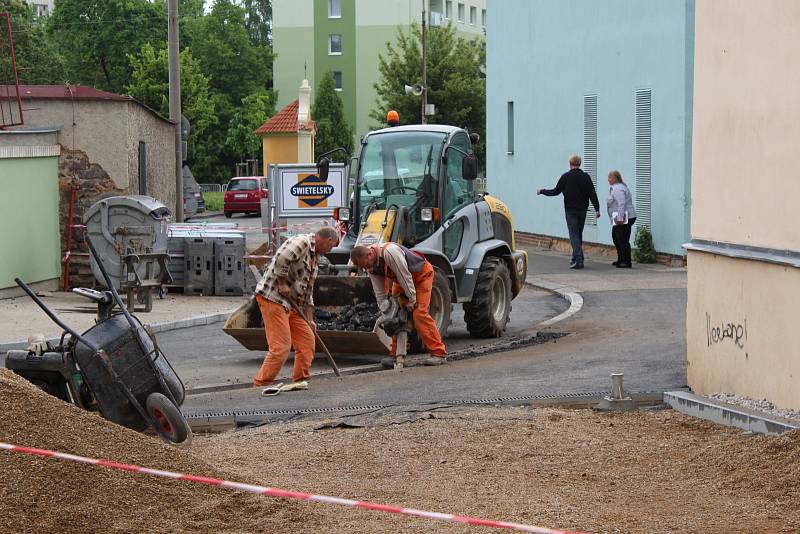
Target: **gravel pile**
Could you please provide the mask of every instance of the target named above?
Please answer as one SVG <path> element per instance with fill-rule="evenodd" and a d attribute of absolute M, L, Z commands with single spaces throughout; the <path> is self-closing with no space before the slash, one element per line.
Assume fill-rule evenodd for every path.
<path fill-rule="evenodd" d="M 372 332 L 379 313 L 378 308 L 376 303 L 371 303 L 360 303 L 353 306 L 346 306 L 336 312 L 332 312 L 319 309 L 315 309 L 315 322 L 320 330 L 358 331 L 365 332 Z"/>
<path fill-rule="evenodd" d="M 316 511 L 301 504 L 201 486 L 188 482 L 167 480 L 144 475 L 114 471 L 85 465 L 0 451 L 0 532 L 28 533 L 55 532 L 256 532 L 295 532 L 306 524 L 314 524 Z M 121 427 L 46 394 L 9 371 L 0 367 L 0 441 L 156 468 L 229 479 L 231 474 L 214 468 L 189 452 L 175 449 L 154 438 Z M 239 475 L 238 480 L 253 482 L 252 478 Z"/>
<path fill-rule="evenodd" d="M 475 407 L 437 408 L 419 412 L 381 414 L 364 412 L 358 419 L 324 416 L 195 439 L 196 452 L 215 465 L 257 477 L 261 483 L 315 493 L 371 500 L 387 504 L 598 533 L 713 533 L 798 532 L 800 524 L 800 430 L 779 437 L 749 436 L 738 430 L 701 421 L 670 410 L 608 414 L 584 410 Z M 318 509 L 325 517 L 325 534 L 376 533 L 479 534 L 487 530 L 329 506 Z"/>
<path fill-rule="evenodd" d="M 710 398 L 745 408 L 762 412 L 766 414 L 792 420 L 800 424 L 800 411 L 788 409 L 779 409 L 772 403 L 764 399 L 754 399 L 736 394 L 732 393 L 715 393 L 708 396 Z"/>

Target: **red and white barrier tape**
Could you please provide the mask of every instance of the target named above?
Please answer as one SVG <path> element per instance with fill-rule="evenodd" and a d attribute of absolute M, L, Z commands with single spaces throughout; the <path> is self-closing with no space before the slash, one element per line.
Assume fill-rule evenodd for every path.
<path fill-rule="evenodd" d="M 25 454 L 65 460 L 129 472 L 133 472 L 167 478 L 184 480 L 207 485 L 223 487 L 258 494 L 290 499 L 340 505 L 390 513 L 471 525 L 505 529 L 543 534 L 578 534 L 566 531 L 501 521 L 488 520 L 458 515 L 440 513 L 392 506 L 328 496 L 310 494 L 235 482 L 218 479 L 147 468 L 134 465 L 90 458 L 48 450 L 19 446 L 0 442 L 0 449 Z"/>

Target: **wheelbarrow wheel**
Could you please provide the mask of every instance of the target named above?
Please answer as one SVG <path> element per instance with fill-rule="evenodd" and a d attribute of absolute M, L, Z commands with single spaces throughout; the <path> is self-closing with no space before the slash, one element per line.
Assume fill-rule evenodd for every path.
<path fill-rule="evenodd" d="M 155 429 L 162 437 L 171 442 L 177 444 L 185 442 L 191 435 L 191 429 L 178 408 L 163 394 L 155 392 L 150 394 L 147 398 L 146 403 L 146 407 L 149 414 L 154 420 L 157 426 Z"/>

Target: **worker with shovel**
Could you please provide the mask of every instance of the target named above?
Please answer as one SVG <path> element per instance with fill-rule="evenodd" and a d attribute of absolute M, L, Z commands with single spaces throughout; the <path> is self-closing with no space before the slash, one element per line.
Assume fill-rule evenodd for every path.
<path fill-rule="evenodd" d="M 269 347 L 261 367 L 253 382 L 254 388 L 270 385 L 282 368 L 293 346 L 295 351 L 292 381 L 296 384 L 307 381 L 315 350 L 315 327 L 313 311 L 313 287 L 318 271 L 318 258 L 327 253 L 339 242 L 338 234 L 334 228 L 326 226 L 321 228 L 314 234 L 304 234 L 290 238 L 280 246 L 256 288 L 256 300 L 262 315 Z"/>
<path fill-rule="evenodd" d="M 421 254 L 395 243 L 385 243 L 368 246 L 355 246 L 351 252 L 351 259 L 355 265 L 369 273 L 379 307 L 388 299 L 391 284 L 391 295 L 406 297 L 405 306 L 412 315 L 414 327 L 430 354 L 421 361 L 425 365 L 439 365 L 446 362 L 447 352 L 438 329 L 429 311 L 434 275 L 434 267 Z M 392 359 L 397 353 L 397 337 L 393 335 L 391 351 Z"/>

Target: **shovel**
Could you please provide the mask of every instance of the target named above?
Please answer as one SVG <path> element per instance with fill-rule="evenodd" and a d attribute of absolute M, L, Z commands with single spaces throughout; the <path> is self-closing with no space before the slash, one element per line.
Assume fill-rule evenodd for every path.
<path fill-rule="evenodd" d="M 341 376 L 340 372 L 336 363 L 326 346 L 314 327 L 301 311 L 293 299 L 288 299 L 294 310 L 309 326 L 314 333 L 317 342 L 323 349 L 326 355 L 328 361 L 337 378 Z"/>

